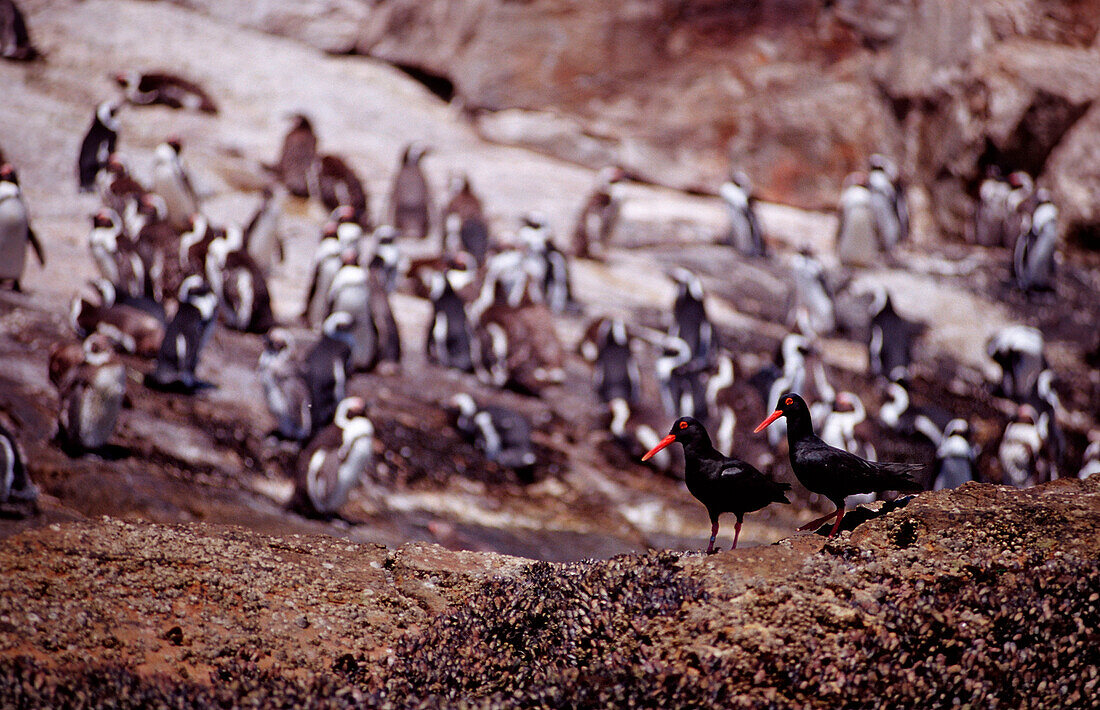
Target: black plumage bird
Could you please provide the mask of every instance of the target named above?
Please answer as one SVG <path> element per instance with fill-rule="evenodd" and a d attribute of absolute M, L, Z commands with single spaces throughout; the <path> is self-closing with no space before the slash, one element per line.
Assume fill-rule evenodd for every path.
<path fill-rule="evenodd" d="M 844 515 L 844 499 L 850 495 L 888 491 L 921 491 L 923 487 L 912 478 L 912 474 L 922 468 L 919 464 L 869 462 L 848 452 L 828 445 L 814 434 L 811 417 L 807 404 L 797 393 L 786 393 L 779 397 L 775 411 L 755 428 L 758 433 L 780 417 L 786 417 L 789 453 L 792 470 L 802 485 L 812 492 L 823 495 L 836 505 L 835 511 L 800 528 L 804 530 L 813 529 L 835 516 L 836 521 L 828 537 L 837 533 Z"/>
<path fill-rule="evenodd" d="M 643 457 L 643 462 L 674 442 L 682 443 L 685 455 L 685 479 L 689 492 L 707 507 L 712 525 L 712 532 L 707 551 L 713 554 L 715 541 L 719 528 L 719 516 L 727 511 L 736 515 L 735 534 L 732 549 L 736 549 L 744 515 L 761 509 L 772 503 L 790 503 L 784 493 L 791 488 L 789 484 L 776 482 L 747 463 L 738 459 L 725 456 L 713 448 L 709 435 L 699 421 L 691 417 L 682 417 L 673 424 L 669 434 Z"/>

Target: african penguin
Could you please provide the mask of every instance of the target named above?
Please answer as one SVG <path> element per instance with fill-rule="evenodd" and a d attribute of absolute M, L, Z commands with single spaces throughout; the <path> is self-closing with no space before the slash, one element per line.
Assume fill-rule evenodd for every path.
<path fill-rule="evenodd" d="M 1005 428 L 998 450 L 998 459 L 1000 463 L 1004 483 L 1019 488 L 1030 487 L 1041 481 L 1037 471 L 1044 446 L 1044 441 L 1036 420 L 1036 413 L 1030 405 L 1020 405 L 1014 418 Z"/>
<path fill-rule="evenodd" d="M 109 156 L 115 152 L 119 128 L 117 116 L 119 105 L 116 101 L 104 101 L 97 106 L 92 122 L 83 140 L 78 157 L 77 172 L 80 190 L 86 192 L 91 191 L 95 185 L 96 177 L 100 170 L 106 166 Z"/>
<path fill-rule="evenodd" d="M 64 444 L 71 453 L 77 454 L 102 448 L 114 432 L 126 392 L 126 367 L 115 358 L 110 342 L 103 335 L 93 334 L 84 341 L 83 362 L 68 373 L 60 387 L 59 433 Z"/>
<path fill-rule="evenodd" d="M 898 243 L 908 238 L 909 226 L 908 208 L 903 188 L 900 183 L 896 164 L 889 158 L 880 154 L 873 154 L 869 160 L 870 168 L 867 177 L 867 186 L 871 194 L 871 200 L 876 219 L 876 225 L 881 247 L 886 251 L 891 251 Z"/>
<path fill-rule="evenodd" d="M 281 186 L 263 188 L 260 203 L 244 229 L 243 236 L 245 249 L 265 274 L 269 275 L 275 263 L 284 263 L 286 255 L 280 223 L 286 190 Z"/>
<path fill-rule="evenodd" d="M 869 330 L 868 351 L 869 372 L 873 375 L 894 380 L 909 376 L 909 369 L 912 359 L 912 341 L 916 329 L 914 324 L 901 317 L 895 310 L 890 295 L 883 286 L 877 286 L 873 292 L 873 299 L 869 309 L 871 317 Z"/>
<path fill-rule="evenodd" d="M 41 245 L 30 223 L 29 213 L 24 200 L 16 172 L 11 164 L 0 165 L 0 281 L 11 281 L 15 291 L 21 291 L 21 281 L 26 259 L 26 249 L 29 243 L 41 266 L 45 266 L 45 256 Z"/>
<path fill-rule="evenodd" d="M 315 432 L 331 421 L 339 402 L 345 398 L 353 338 L 350 332 L 354 322 L 350 314 L 340 311 L 328 315 L 321 326 L 321 335 L 305 355 L 303 363 L 303 372 L 309 392 L 312 428 Z"/>
<path fill-rule="evenodd" d="M 418 143 L 412 143 L 407 146 L 403 152 L 399 168 L 394 178 L 390 198 L 390 215 L 391 222 L 401 236 L 422 239 L 428 236 L 431 226 L 431 208 L 432 202 L 429 187 L 420 164 L 424 156 L 429 151 L 428 147 Z"/>
<path fill-rule="evenodd" d="M 372 317 L 371 302 L 371 295 L 367 271 L 357 264 L 358 253 L 349 249 L 342 255 L 343 263 L 334 276 L 328 292 L 326 315 L 339 311 L 352 315 L 353 323 L 350 333 L 352 337 L 352 351 L 349 365 L 352 372 L 370 372 L 378 362 L 378 332 Z"/>
<path fill-rule="evenodd" d="M 1021 232 L 1016 242 L 1013 258 L 1013 274 L 1017 287 L 1026 292 L 1053 290 L 1056 266 L 1058 209 L 1052 202 L 1048 191 L 1041 188 L 1035 192 L 1036 204 L 1029 216 L 1024 222 L 1026 229 Z"/>
<path fill-rule="evenodd" d="M 979 186 L 978 199 L 975 213 L 973 241 L 979 245 L 987 247 L 1002 246 L 1006 240 L 1005 234 L 1009 221 L 1008 202 L 1011 188 L 995 165 L 989 165 L 986 170 L 985 176 Z"/>
<path fill-rule="evenodd" d="M 172 136 L 155 147 L 154 154 L 151 187 L 165 202 L 166 210 L 165 218 L 174 229 L 181 232 L 189 228 L 192 216 L 199 211 L 199 200 L 182 160 L 182 143 L 178 137 Z"/>
<path fill-rule="evenodd" d="M 936 453 L 936 457 L 933 490 L 954 489 L 968 482 L 977 480 L 976 464 L 979 452 L 979 446 L 969 443 L 970 429 L 965 419 L 952 419 L 943 431 L 941 440 Z"/>
<path fill-rule="evenodd" d="M 1001 377 L 998 390 L 1001 395 L 1019 402 L 1025 402 L 1036 386 L 1039 375 L 1046 367 L 1046 360 L 1043 353 L 1044 341 L 1042 334 L 1038 329 L 1028 326 L 1014 325 L 1003 328 L 992 336 L 987 344 L 987 353 L 1001 369 Z"/>
<path fill-rule="evenodd" d="M 573 234 L 573 244 L 572 255 L 579 258 L 601 257 L 605 254 L 619 219 L 623 200 L 622 181 L 627 177 L 623 169 L 613 166 L 604 167 L 598 174 L 596 186 L 586 199 L 578 215 Z"/>
<path fill-rule="evenodd" d="M 338 510 L 346 503 L 351 490 L 356 486 L 373 461 L 374 426 L 368 417 L 366 403 L 360 397 L 348 397 L 340 402 L 333 419 L 333 424 L 318 432 L 299 455 L 295 491 L 290 503 L 291 508 L 307 516 L 329 519 L 338 516 Z"/>
<path fill-rule="evenodd" d="M 443 273 L 435 272 L 431 278 L 430 295 L 433 311 L 426 342 L 426 354 L 429 361 L 444 367 L 470 372 L 474 369 L 472 347 L 474 339 L 465 308 L 465 303 L 458 292 L 464 284 L 455 284 L 464 278 L 457 270 L 449 269 Z"/>
<path fill-rule="evenodd" d="M 351 219 L 365 230 L 370 228 L 370 215 L 367 193 L 362 182 L 351 167 L 343 159 L 336 155 L 326 155 L 315 161 L 309 172 L 311 191 L 329 211 L 344 205 L 352 210 Z"/>
<path fill-rule="evenodd" d="M 0 0 L 0 57 L 15 61 L 28 61 L 37 58 L 40 54 L 32 42 L 24 16 L 13 0 Z"/>
<path fill-rule="evenodd" d="M 213 331 L 217 312 L 218 297 L 200 275 L 190 275 L 180 285 L 178 308 L 167 328 L 152 375 L 146 379 L 147 384 L 163 389 L 180 389 L 187 393 L 193 391 L 201 385 L 196 374 L 201 352 Z"/>
<path fill-rule="evenodd" d="M 259 376 L 269 411 L 276 420 L 276 436 L 293 441 L 302 441 L 309 437 L 313 429 L 311 418 L 311 402 L 309 388 L 293 356 L 290 332 L 282 328 L 273 328 L 264 337 L 264 349 L 259 358 Z"/>
<path fill-rule="evenodd" d="M 791 272 L 794 283 L 793 313 L 789 320 L 809 337 L 831 334 L 836 328 L 836 308 L 833 294 L 826 277 L 824 267 L 818 259 L 807 253 L 797 253 L 791 256 Z"/>
<path fill-rule="evenodd" d="M 310 119 L 302 114 L 295 114 L 290 117 L 294 123 L 284 138 L 280 157 L 274 171 L 293 196 L 305 198 L 309 196 L 309 173 L 317 156 L 317 139 Z"/>
<path fill-rule="evenodd" d="M 0 425 L 0 509 L 5 513 L 17 507 L 22 512 L 36 512 L 35 502 L 40 494 L 37 486 L 31 481 L 25 463 L 25 457 L 15 436 L 6 426 Z M 29 511 L 21 510 L 29 506 Z"/>
<path fill-rule="evenodd" d="M 689 362 L 695 367 L 708 368 L 713 358 L 714 338 L 714 329 L 706 313 L 704 288 L 700 278 L 686 269 L 677 267 L 669 273 L 677 288 L 672 308 L 672 319 L 668 331 L 669 337 L 682 339 L 688 346 L 690 354 Z"/>
<path fill-rule="evenodd" d="M 728 180 L 719 187 L 719 195 L 726 204 L 729 215 L 729 228 L 721 241 L 734 248 L 743 255 L 753 257 L 767 257 L 767 251 L 762 232 L 756 212 L 756 201 L 750 180 L 747 175 L 739 171 L 734 171 Z"/>
<path fill-rule="evenodd" d="M 943 431 L 952 418 L 946 410 L 936 406 L 914 406 L 911 401 L 908 383 L 903 377 L 889 382 L 885 388 L 885 398 L 878 412 L 878 420 L 885 427 L 903 436 L 910 437 L 923 437 L 933 446 L 940 446 Z"/>
<path fill-rule="evenodd" d="M 117 302 L 117 293 L 113 285 L 105 279 L 97 279 L 91 283 L 99 295 L 99 305 L 78 296 L 73 299 L 70 310 L 71 325 L 76 333 L 82 337 L 96 332 L 104 335 L 121 351 L 151 358 L 157 354 L 161 346 L 165 332 L 164 322 L 155 315 L 130 305 Z"/>
<path fill-rule="evenodd" d="M 871 266 L 878 262 L 880 251 L 880 243 L 873 197 L 871 191 L 866 187 L 864 174 L 856 173 L 847 178 L 839 200 L 838 211 L 838 227 L 835 239 L 837 256 L 841 263 L 847 266 Z"/>
<path fill-rule="evenodd" d="M 632 406 L 639 402 L 641 382 L 639 367 L 634 357 L 631 339 L 624 322 L 616 318 L 601 318 L 593 323 L 581 344 L 582 356 L 594 363 L 594 384 L 597 395 L 602 402 L 609 402 L 615 399 L 621 399 Z"/>
<path fill-rule="evenodd" d="M 313 257 L 312 276 L 302 314 L 303 319 L 307 324 L 315 326 L 323 321 L 327 314 L 329 291 L 336 274 L 343 265 L 343 249 L 336 235 L 336 227 L 333 223 L 331 227 L 331 234 L 327 234 L 321 241 Z"/>

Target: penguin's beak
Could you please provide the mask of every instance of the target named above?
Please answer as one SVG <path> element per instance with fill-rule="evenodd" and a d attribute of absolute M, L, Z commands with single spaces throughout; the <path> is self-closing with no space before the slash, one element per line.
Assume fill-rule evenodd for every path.
<path fill-rule="evenodd" d="M 666 447 L 676 441 L 676 437 L 673 433 L 664 438 L 655 446 L 642 457 L 641 461 L 646 461 Z"/>
<path fill-rule="evenodd" d="M 758 433 L 767 427 L 777 419 L 784 415 L 783 411 L 777 409 L 754 429 L 754 433 Z"/>

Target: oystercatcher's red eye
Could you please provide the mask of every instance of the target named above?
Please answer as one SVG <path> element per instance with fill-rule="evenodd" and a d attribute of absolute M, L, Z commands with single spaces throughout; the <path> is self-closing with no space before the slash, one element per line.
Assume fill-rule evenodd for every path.
<path fill-rule="evenodd" d="M 793 398 L 788 397 L 785 401 L 785 404 L 788 405 L 788 406 L 793 404 Z"/>
<path fill-rule="evenodd" d="M 680 422 L 679 427 L 681 429 L 685 429 L 688 427 L 688 423 L 686 422 Z"/>

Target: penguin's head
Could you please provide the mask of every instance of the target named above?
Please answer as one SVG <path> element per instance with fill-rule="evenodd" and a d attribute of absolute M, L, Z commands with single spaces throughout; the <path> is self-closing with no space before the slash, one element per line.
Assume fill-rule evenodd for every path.
<path fill-rule="evenodd" d="M 113 348 L 111 342 L 106 336 L 99 333 L 93 333 L 85 339 L 83 344 L 84 358 L 84 362 L 93 366 L 100 366 L 107 363 L 111 359 L 113 352 Z"/>
<path fill-rule="evenodd" d="M 334 422 L 341 428 L 345 428 L 352 419 L 366 418 L 368 414 L 366 401 L 362 398 L 357 396 L 349 396 L 342 400 L 338 406 L 334 418 Z"/>

